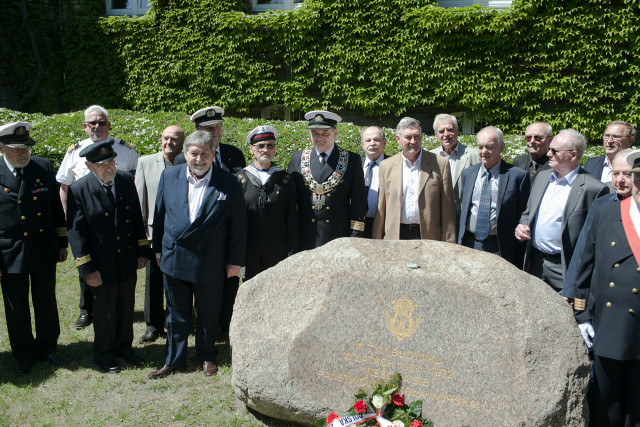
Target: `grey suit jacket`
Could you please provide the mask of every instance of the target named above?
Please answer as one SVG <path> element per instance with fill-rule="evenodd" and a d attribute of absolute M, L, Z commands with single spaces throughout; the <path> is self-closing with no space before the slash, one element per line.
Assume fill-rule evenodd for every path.
<path fill-rule="evenodd" d="M 137 167 L 135 177 L 135 183 L 141 207 L 144 224 L 148 237 L 151 237 L 152 233 L 153 217 L 158 185 L 160 176 L 165 168 L 165 164 L 162 150 L 160 152 L 142 157 L 138 159 Z"/>
<path fill-rule="evenodd" d="M 467 147 L 459 142 L 458 143 L 458 157 L 455 164 L 455 167 L 452 173 L 452 181 L 454 202 L 456 213 L 456 229 L 459 223 L 462 198 L 462 191 L 461 176 L 463 170 L 475 164 L 480 163 L 479 155 L 476 148 Z M 441 147 L 438 147 L 429 151 L 439 156 L 440 157 Z"/>
<path fill-rule="evenodd" d="M 582 229 L 592 202 L 599 197 L 608 194 L 609 188 L 580 167 L 578 174 L 573 182 L 571 189 L 563 214 L 561 227 L 562 239 L 562 247 L 561 256 L 564 273 L 570 261 L 580 233 Z M 531 236 L 533 237 L 535 232 L 534 228 L 537 213 L 542 199 L 549 183 L 553 168 L 539 172 L 532 186 L 527 206 L 520 219 L 520 223 L 531 226 Z M 532 246 L 532 240 L 528 240 L 526 249 L 523 269 L 528 272 Z"/>

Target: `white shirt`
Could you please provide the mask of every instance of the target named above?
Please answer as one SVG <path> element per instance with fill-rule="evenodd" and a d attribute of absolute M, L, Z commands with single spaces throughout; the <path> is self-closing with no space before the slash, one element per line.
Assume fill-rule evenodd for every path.
<path fill-rule="evenodd" d="M 8 162 L 7 158 L 3 156 L 3 159 L 8 168 L 12 174 L 13 174 L 15 178 L 17 175 L 16 169 Z"/>
<path fill-rule="evenodd" d="M 612 182 L 612 168 L 610 164 L 607 156 L 606 155 L 603 163 L 603 167 L 600 179 L 601 182 L 605 183 Z"/>
<path fill-rule="evenodd" d="M 561 232 L 563 213 L 571 190 L 571 186 L 578 173 L 579 166 L 562 178 L 558 179 L 555 171 L 552 172 L 550 180 L 541 201 L 533 230 L 533 246 L 544 253 L 555 254 L 560 253 L 562 249 Z"/>
<path fill-rule="evenodd" d="M 419 175 L 421 163 L 422 149 L 415 163 L 411 164 L 411 162 L 402 155 L 402 162 L 403 168 L 402 172 L 403 182 L 403 191 L 401 215 L 401 224 L 420 224 L 418 203 L 419 181 Z"/>
<path fill-rule="evenodd" d="M 472 233 L 476 233 L 476 224 L 483 184 L 485 179 L 483 176 L 487 170 L 483 164 L 481 164 L 476 179 L 472 195 L 468 230 Z M 497 203 L 499 187 L 499 172 L 501 162 L 499 162 L 495 165 L 489 171 L 492 177 L 490 182 L 491 186 L 490 223 L 490 235 L 497 235 Z"/>
<path fill-rule="evenodd" d="M 335 143 L 334 143 L 329 150 L 325 151 L 326 155 L 324 161 L 326 162 L 330 156 L 335 146 Z M 316 147 L 315 149 L 316 153 L 321 164 L 322 164 L 323 160 L 322 161 L 321 151 L 319 151 Z"/>
<path fill-rule="evenodd" d="M 446 153 L 446 151 L 441 147 L 440 155 L 448 159 L 449 163 L 452 182 L 454 181 L 454 171 L 457 158 L 459 143 L 457 142 L 451 154 Z"/>
<path fill-rule="evenodd" d="M 372 162 L 368 157 L 365 157 L 363 168 L 365 179 L 365 184 L 369 189 L 367 196 L 367 204 L 368 208 L 365 217 L 374 218 L 376 213 L 378 196 L 379 182 L 379 168 L 380 162 L 385 158 L 383 153 L 379 158 Z M 370 164 L 373 164 L 371 172 L 372 172 L 370 182 L 368 182 L 368 169 Z"/>
<path fill-rule="evenodd" d="M 208 171 L 203 178 L 196 180 L 191 173 L 190 169 L 186 167 L 186 175 L 189 186 L 188 187 L 189 212 L 190 222 L 191 224 L 195 220 L 202 204 L 211 176 L 213 165 Z"/>
<path fill-rule="evenodd" d="M 629 211 L 631 219 L 637 234 L 640 236 L 640 207 L 632 198 L 630 205 L 630 211 Z"/>
<path fill-rule="evenodd" d="M 72 151 L 66 153 L 58 171 L 56 175 L 56 179 L 59 183 L 69 185 L 90 173 L 85 163 L 86 159 L 78 155 L 84 148 L 93 143 L 91 139 L 87 138 L 79 143 Z M 115 159 L 117 169 L 129 172 L 136 171 L 138 156 L 134 149 L 127 148 L 126 146 L 118 142 L 114 142 L 113 148 L 117 155 Z"/>

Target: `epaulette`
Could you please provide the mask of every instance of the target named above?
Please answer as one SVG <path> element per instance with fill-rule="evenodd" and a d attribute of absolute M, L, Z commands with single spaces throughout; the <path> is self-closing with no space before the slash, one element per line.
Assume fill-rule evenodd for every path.
<path fill-rule="evenodd" d="M 132 144 L 123 140 L 120 140 L 119 143 L 129 149 L 133 149 L 133 148 Z"/>
<path fill-rule="evenodd" d="M 238 179 L 240 182 L 240 183 L 244 185 L 246 182 L 246 177 L 244 173 L 242 168 L 235 173 L 235 175 Z"/>
<path fill-rule="evenodd" d="M 287 184 L 290 179 L 290 174 L 285 172 L 284 176 L 283 177 L 282 182 L 285 184 Z"/>
<path fill-rule="evenodd" d="M 77 143 L 79 142 L 77 142 L 73 144 L 68 147 L 67 152 L 67 153 L 71 153 L 73 150 L 77 148 L 79 144 Z"/>

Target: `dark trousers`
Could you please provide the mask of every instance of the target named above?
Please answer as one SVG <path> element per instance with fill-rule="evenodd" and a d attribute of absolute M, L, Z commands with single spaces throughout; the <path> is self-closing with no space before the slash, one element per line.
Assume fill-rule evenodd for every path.
<path fill-rule="evenodd" d="M 147 330 L 155 330 L 160 332 L 164 332 L 165 324 L 164 299 L 164 282 L 163 274 L 155 259 L 152 259 L 147 262 L 146 271 L 145 291 L 144 314 L 144 319 L 147 326 Z"/>
<path fill-rule="evenodd" d="M 274 266 L 287 257 L 287 249 L 283 246 L 271 246 L 253 245 L 248 242 L 247 247 L 245 261 L 246 259 L 245 274 L 245 281 L 250 279 L 269 268 Z M 231 310 L 233 306 L 238 287 L 236 286 L 233 295 L 233 302 L 231 302 Z M 224 302 L 223 303 L 223 310 L 220 316 L 225 315 Z M 225 330 L 221 321 L 221 330 Z M 223 295 L 223 300 L 226 300 L 227 295 Z M 226 329 L 228 332 L 228 323 L 226 323 L 227 328 Z M 225 292 L 228 290 L 225 286 Z"/>
<path fill-rule="evenodd" d="M 371 239 L 372 237 L 372 231 L 374 220 L 374 218 L 366 217 L 365 218 L 365 226 L 363 234 L 363 238 L 366 238 Z"/>
<path fill-rule="evenodd" d="M 88 286 L 84 280 L 80 279 L 79 278 L 80 295 L 80 299 L 79 306 L 80 310 L 88 311 L 89 315 L 93 313 L 93 305 L 94 295 L 92 291 L 90 286 Z"/>
<path fill-rule="evenodd" d="M 465 232 L 461 244 L 466 247 L 472 248 L 478 250 L 488 252 L 496 255 L 500 255 L 498 243 L 497 236 L 490 236 L 482 242 L 476 240 L 473 233 Z"/>
<path fill-rule="evenodd" d="M 625 418 L 629 416 L 629 427 L 640 427 L 640 360 L 632 360 L 622 361 L 596 356 L 595 355 L 593 365 L 594 380 L 590 393 L 592 400 L 590 404 L 591 424 L 596 427 L 625 427 Z"/>
<path fill-rule="evenodd" d="M 55 291 L 56 277 L 55 279 L 56 263 L 28 274 L 4 274 L 0 281 L 3 295 L 7 326 L 12 353 L 19 364 L 32 363 L 37 357 L 43 357 L 56 352 L 57 342 L 60 332 L 58 312 Z M 29 287 L 31 283 L 31 295 L 34 311 L 36 338 L 33 337 L 29 301 Z"/>
<path fill-rule="evenodd" d="M 420 228 L 420 224 L 400 224 L 400 228 L 399 239 L 402 240 L 421 240 Z"/>
<path fill-rule="evenodd" d="M 222 334 L 228 334 L 236 296 L 239 288 L 239 278 L 237 277 L 226 278 L 225 276 L 223 283 L 223 291 L 219 317 L 219 329 Z M 198 315 L 199 317 L 199 310 Z"/>
<path fill-rule="evenodd" d="M 205 283 L 198 283 L 188 282 L 164 275 L 164 283 L 167 308 L 167 339 L 165 359 L 165 365 L 172 366 L 183 366 L 187 364 L 187 357 L 188 337 L 191 330 L 192 311 L 195 298 L 195 305 L 197 312 L 195 343 L 197 357 L 201 362 L 208 361 L 216 362 L 217 354 L 215 343 L 218 332 L 218 326 L 223 290 L 221 279 Z"/>
<path fill-rule="evenodd" d="M 96 287 L 90 287 L 94 297 L 93 311 L 94 338 L 93 353 L 95 362 L 99 364 L 111 362 L 115 356 L 126 356 L 132 354 L 133 326 L 133 320 L 136 276 L 115 285 L 103 285 Z"/>
<path fill-rule="evenodd" d="M 542 252 L 533 247 L 532 246 L 528 272 L 528 273 L 541 279 L 551 286 L 556 292 L 561 292 L 563 285 L 563 271 L 561 259 L 561 254 L 550 255 Z"/>

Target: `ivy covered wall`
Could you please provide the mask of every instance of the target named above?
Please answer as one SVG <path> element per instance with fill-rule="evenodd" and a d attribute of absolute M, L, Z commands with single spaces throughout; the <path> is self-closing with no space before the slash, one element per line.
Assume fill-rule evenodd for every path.
<path fill-rule="evenodd" d="M 518 134 L 533 120 L 547 120 L 557 129 L 574 126 L 596 140 L 609 120 L 623 119 L 640 125 L 640 0 L 564 0 L 516 0 L 508 11 L 474 8 L 442 9 L 431 0 L 306 0 L 301 8 L 287 13 L 248 14 L 247 0 L 157 0 L 145 17 L 98 17 L 104 10 L 103 0 L 18 0 L 27 6 L 29 26 L 35 30 L 43 71 L 34 96 L 19 109 L 48 112 L 81 109 L 92 103 L 148 111 L 191 111 L 213 102 L 233 112 L 252 114 L 269 105 L 284 104 L 297 111 L 319 107 L 360 112 L 371 117 L 372 122 L 382 116 L 401 116 L 407 112 L 465 111 Z M 10 13 L 0 15 L 0 48 L 3 59 L 13 52 L 13 62 L 0 64 L 0 85 L 10 86 L 14 102 L 32 90 L 38 69 L 19 5 L 0 0 L 0 6 Z M 49 5 L 45 14 L 39 12 L 44 4 Z"/>

